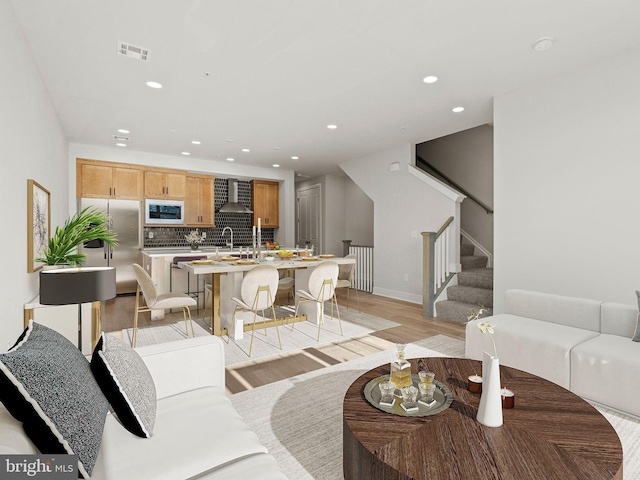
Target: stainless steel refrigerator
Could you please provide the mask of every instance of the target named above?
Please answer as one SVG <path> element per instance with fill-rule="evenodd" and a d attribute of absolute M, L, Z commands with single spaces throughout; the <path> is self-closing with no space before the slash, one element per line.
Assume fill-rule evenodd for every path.
<path fill-rule="evenodd" d="M 141 208 L 140 201 L 130 200 L 97 199 L 83 198 L 78 200 L 78 206 L 80 210 L 90 206 L 106 212 L 110 219 L 110 228 L 117 233 L 118 246 L 113 249 L 103 242 L 99 241 L 90 242 L 81 247 L 80 252 L 87 255 L 86 266 L 113 266 L 116 270 L 116 294 L 135 293 L 137 284 L 132 264 L 141 262 L 142 237 L 141 232 Z"/>

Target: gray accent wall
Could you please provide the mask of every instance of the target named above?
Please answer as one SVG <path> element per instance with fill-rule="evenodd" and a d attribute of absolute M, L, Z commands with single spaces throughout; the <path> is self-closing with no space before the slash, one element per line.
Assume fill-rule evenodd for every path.
<path fill-rule="evenodd" d="M 476 127 L 416 145 L 417 154 L 434 167 L 477 198 L 488 207 L 493 208 L 493 178 L 494 168 L 493 127 L 487 124 Z M 468 197 L 461 203 L 461 227 L 487 250 L 493 253 L 494 226 L 493 215 L 487 214 L 485 210 Z"/>

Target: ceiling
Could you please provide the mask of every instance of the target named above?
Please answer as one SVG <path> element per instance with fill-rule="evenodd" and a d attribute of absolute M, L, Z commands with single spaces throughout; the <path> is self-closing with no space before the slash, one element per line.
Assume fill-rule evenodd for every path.
<path fill-rule="evenodd" d="M 276 164 L 306 176 L 341 173 L 337 164 L 408 142 L 418 143 L 493 121 L 492 97 L 639 45 L 640 2 L 633 0 L 484 0 L 179 0 L 10 0 L 70 142 L 114 147 L 118 128 L 130 131 L 124 148 L 179 156 L 188 151 L 192 158 L 219 160 L 234 158 L 237 163 L 267 167 Z M 116 54 L 120 41 L 151 50 L 147 62 Z M 541 37 L 554 37 L 554 47 L 545 51 L 535 51 L 532 44 Z M 439 80 L 431 85 L 422 82 L 426 75 L 436 75 Z M 144 84 L 148 81 L 160 82 L 164 88 L 154 90 Z M 456 105 L 466 108 L 462 113 L 451 112 Z"/>

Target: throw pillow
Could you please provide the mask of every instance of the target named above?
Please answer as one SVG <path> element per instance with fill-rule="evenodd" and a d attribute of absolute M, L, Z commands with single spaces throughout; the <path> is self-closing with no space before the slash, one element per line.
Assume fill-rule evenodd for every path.
<path fill-rule="evenodd" d="M 78 456 L 79 472 L 84 478 L 89 478 L 97 459 L 108 408 L 108 403 L 93 376 L 88 361 L 74 345 L 57 332 L 30 320 L 28 326 L 11 349 L 6 353 L 0 354 L 0 399 L 12 416 L 22 423 L 26 434 L 43 454 L 70 454 Z"/>
<path fill-rule="evenodd" d="M 636 327 L 634 335 L 632 339 L 635 342 L 640 342 L 640 291 L 636 291 L 638 302 L 639 314 L 638 312 Z"/>
<path fill-rule="evenodd" d="M 117 338 L 103 333 L 94 350 L 91 362 L 91 368 L 96 379 L 121 424 L 132 433 L 146 439 L 152 435 L 156 414 L 157 403 L 155 385 L 149 371 L 144 362 L 130 345 Z"/>

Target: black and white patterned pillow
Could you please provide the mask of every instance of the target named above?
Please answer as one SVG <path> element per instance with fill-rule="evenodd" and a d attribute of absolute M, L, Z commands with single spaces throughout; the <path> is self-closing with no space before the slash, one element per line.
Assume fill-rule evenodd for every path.
<path fill-rule="evenodd" d="M 13 347 L 6 353 L 0 354 L 0 399 L 12 416 L 22 423 L 25 432 L 42 454 L 74 454 L 78 456 L 80 474 L 89 479 L 97 458 L 108 408 L 108 403 L 93 376 L 88 361 L 74 345 L 57 332 L 30 320 L 28 326 Z"/>
<path fill-rule="evenodd" d="M 94 350 L 91 362 L 91 368 L 96 379 L 121 424 L 132 433 L 146 439 L 152 435 L 155 422 L 157 402 L 155 385 L 149 371 L 141 358 L 130 345 L 112 336 L 103 333 Z"/>
<path fill-rule="evenodd" d="M 636 328 L 632 340 L 635 342 L 640 342 L 640 291 L 636 291 L 636 296 L 637 294 L 639 312 L 637 318 Z"/>

